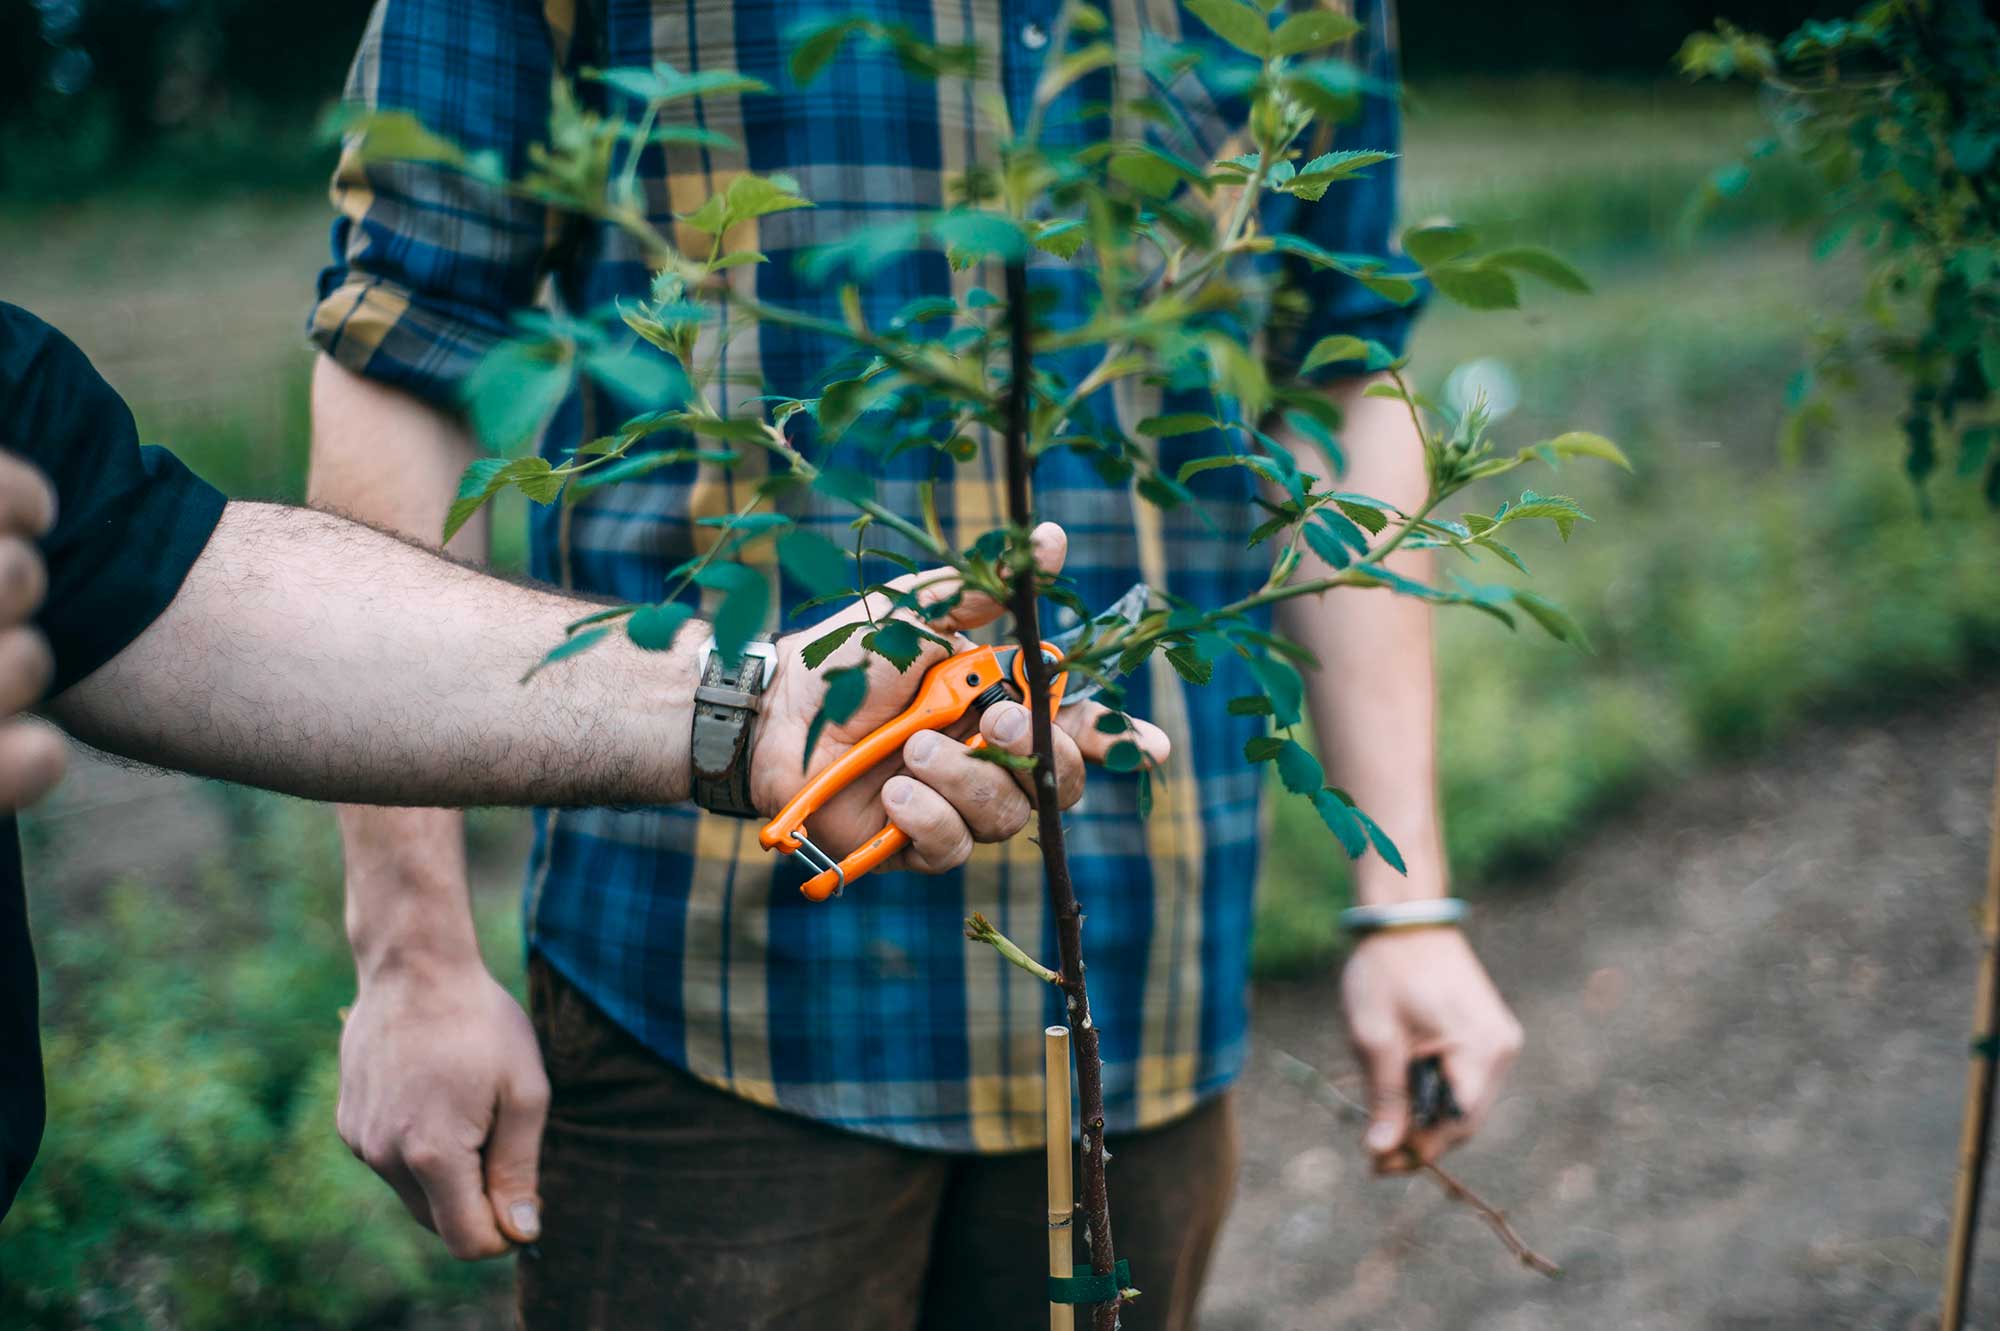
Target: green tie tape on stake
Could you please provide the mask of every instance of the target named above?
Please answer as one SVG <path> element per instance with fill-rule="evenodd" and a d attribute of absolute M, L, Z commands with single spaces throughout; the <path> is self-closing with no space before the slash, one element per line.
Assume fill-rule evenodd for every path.
<path fill-rule="evenodd" d="M 1048 1302 L 1071 1305 L 1100 1304 L 1117 1300 L 1121 1291 L 1131 1286 L 1129 1260 L 1119 1258 L 1112 1273 L 1096 1274 L 1087 1263 L 1075 1266 L 1075 1276 L 1067 1277 L 1047 1276 Z"/>

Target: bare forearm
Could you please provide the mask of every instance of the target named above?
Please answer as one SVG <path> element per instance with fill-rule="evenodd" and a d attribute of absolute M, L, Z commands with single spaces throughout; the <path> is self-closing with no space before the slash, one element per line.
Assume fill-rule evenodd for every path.
<path fill-rule="evenodd" d="M 341 518 L 272 504 L 232 503 L 169 610 L 117 658 L 57 699 L 51 709 L 79 738 L 138 760 L 318 798 L 381 804 L 667 803 L 684 798 L 694 665 L 690 648 L 645 653 L 616 635 L 588 654 L 556 665 L 524 686 L 520 678 L 591 604 L 488 577 Z"/>
<path fill-rule="evenodd" d="M 1436 702 L 1431 610 L 1421 602 L 1375 589 L 1340 589 L 1323 596 L 1282 602 L 1277 610 L 1282 630 L 1318 655 L 1323 669 L 1307 674 L 1308 705 L 1329 779 L 1348 790 L 1395 842 L 1409 869 L 1405 878 L 1372 854 L 1357 864 L 1357 896 L 1371 902 L 1442 894 L 1446 878 L 1436 794 Z M 1401 402 L 1361 396 L 1367 380 L 1351 380 L 1331 390 L 1346 417 L 1341 435 L 1349 463 L 1339 488 L 1371 495 L 1412 511 L 1424 501 L 1426 484 L 1421 444 Z M 1408 576 L 1429 580 L 1433 561 L 1428 552 L 1403 552 L 1391 557 L 1389 566 Z M 1299 440 L 1292 445 L 1302 465 L 1318 475 L 1327 464 Z M 1323 577 L 1330 571 L 1309 553 L 1297 577 Z"/>

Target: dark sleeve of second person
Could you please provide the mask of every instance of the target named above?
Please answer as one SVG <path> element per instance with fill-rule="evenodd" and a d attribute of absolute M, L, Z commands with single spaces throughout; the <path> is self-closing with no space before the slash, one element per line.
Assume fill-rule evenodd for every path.
<path fill-rule="evenodd" d="M 225 500 L 164 450 L 140 447 L 130 411 L 74 344 L 39 319 L 17 307 L 0 302 L 0 446 L 30 460 L 50 477 L 58 494 L 58 521 L 41 544 L 49 575 L 45 605 L 38 619 L 55 656 L 51 696 L 97 670 L 146 629 L 173 598 L 221 516 Z M 13 817 L 0 817 L 0 1216 L 9 1208 L 37 1151 L 44 1120 L 43 1076 L 38 1039 L 37 980 L 27 921 L 16 832 Z"/>
<path fill-rule="evenodd" d="M 50 580 L 39 622 L 56 662 L 50 697 L 61 692 L 111 659 L 153 622 L 172 599 L 220 518 L 225 499 L 165 449 L 141 446 L 129 408 L 78 348 L 62 334 L 21 308 L 0 302 L 0 446 L 31 461 L 48 476 L 58 495 L 57 521 L 41 545 Z"/>

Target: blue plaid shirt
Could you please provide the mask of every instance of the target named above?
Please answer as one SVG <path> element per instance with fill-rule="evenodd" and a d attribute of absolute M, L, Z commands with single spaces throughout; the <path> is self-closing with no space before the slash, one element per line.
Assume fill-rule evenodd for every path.
<path fill-rule="evenodd" d="M 750 823 L 677 808 L 539 812 L 523 910 L 530 945 L 643 1043 L 699 1078 L 755 1101 L 915 1146 L 992 1152 L 1041 1143 L 1041 1029 L 1061 1017 L 1057 993 L 960 936 L 973 910 L 1047 958 L 1057 950 L 1035 849 L 1026 839 L 981 849 L 963 870 L 939 877 L 876 874 L 828 905 L 804 900 L 797 858 L 765 855 Z M 886 51 L 851 47 L 807 90 L 789 80 L 787 30 L 822 13 L 871 12 L 944 42 L 977 42 L 1018 124 L 1030 99 L 1061 0 L 597 0 L 379 0 L 354 68 L 349 96 L 372 107 L 403 109 L 468 149 L 494 149 L 518 171 L 546 128 L 552 79 L 586 66 L 653 65 L 754 74 L 778 91 L 675 104 L 679 119 L 731 137 L 742 154 L 679 144 L 649 151 L 640 174 L 663 227 L 742 170 L 794 175 L 817 208 L 766 216 L 743 242 L 772 261 L 732 272 L 762 299 L 837 314 L 833 292 L 811 289 L 794 272 L 799 253 L 859 225 L 945 206 L 954 175 L 996 156 L 972 80 L 911 78 Z M 1256 688 L 1239 660 L 1222 660 L 1211 687 L 1187 689 L 1158 658 L 1129 682 L 1129 709 L 1162 723 L 1176 743 L 1151 821 L 1140 821 L 1131 777 L 1095 771 L 1068 824 L 1113 1130 L 1167 1122 L 1230 1083 L 1244 1061 L 1252 897 L 1259 855 L 1260 781 L 1241 753 L 1258 720 L 1227 715 L 1224 700 Z M 456 411 L 466 376 L 519 309 L 548 300 L 579 313 L 646 292 L 649 276 L 628 237 L 425 164 L 363 165 L 350 152 L 334 177 L 333 263 L 322 273 L 310 335 L 341 364 Z M 1065 525 L 1080 595 L 1102 605 L 1139 579 L 1201 603 L 1227 603 L 1262 584 L 1269 555 L 1244 545 L 1259 516 L 1246 470 L 1209 471 L 1194 480 L 1211 526 L 1189 508 L 1164 514 L 1101 479 L 1086 459 L 1058 449 L 1040 461 L 1034 483 L 1042 515 Z M 688 463 L 534 514 L 533 571 L 576 590 L 638 602 L 660 598 L 668 572 L 717 536 L 695 520 L 732 511 L 756 474 Z M 1003 488 L 990 447 L 964 466 L 926 450 L 871 464 L 883 501 L 916 513 L 918 483 L 936 476 L 943 523 L 962 545 L 1003 521 Z M 1312 204 L 1279 199 L 1263 220 L 1338 252 L 1389 257 L 1395 173 L 1388 165 Z M 1267 354 L 1280 361 L 1332 331 L 1401 344 L 1410 316 L 1345 278 L 1298 273 L 1309 315 Z M 728 392 L 810 394 L 838 348 L 790 329 L 767 327 L 729 348 Z M 924 252 L 886 266 L 860 292 L 870 322 L 884 322 L 917 296 L 963 297 L 998 278 Z M 1195 162 L 1232 154 L 1233 115 L 1187 75 L 1157 93 L 1179 103 L 1193 128 L 1161 142 Z M 541 445 L 552 459 L 623 421 L 634 408 L 586 387 L 559 409 Z M 1120 43 L 1151 29 L 1170 39 L 1214 40 L 1166 0 L 1107 4 Z M 1349 56 L 1378 79 L 1395 77 L 1386 0 L 1362 0 L 1365 29 Z M 1108 72 L 1075 85 L 1047 117 L 1051 138 L 1095 133 L 1083 108 L 1109 100 Z M 1331 146 L 1396 148 L 1393 103 L 1371 96 Z M 1035 275 L 1074 316 L 1087 308 L 1093 277 L 1050 260 Z M 1095 404 L 1128 423 L 1163 410 L 1204 409 L 1131 386 Z M 1192 434 L 1162 441 L 1166 470 L 1226 445 Z M 849 515 L 808 498 L 794 516 L 835 532 Z M 788 607 L 805 596 L 771 566 L 776 599 Z"/>

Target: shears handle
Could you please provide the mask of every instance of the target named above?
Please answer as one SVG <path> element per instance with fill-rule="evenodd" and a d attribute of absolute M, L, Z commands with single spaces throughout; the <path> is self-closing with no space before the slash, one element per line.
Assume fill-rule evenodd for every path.
<path fill-rule="evenodd" d="M 807 898 L 822 902 L 908 846 L 908 835 L 891 823 L 837 863 L 811 842 L 804 825 L 826 802 L 878 764 L 894 759 L 917 731 L 943 729 L 961 720 L 975 705 L 982 709 L 998 698 L 986 696 L 997 688 L 1011 688 L 1016 699 L 1028 697 L 1024 657 L 1017 651 L 1006 652 L 1013 668 L 1009 669 L 999 649 L 983 645 L 946 658 L 928 670 L 912 702 L 901 714 L 879 727 L 810 780 L 760 832 L 759 841 L 768 850 L 801 854 L 819 871 L 800 888 Z M 1050 682 L 1051 706 L 1059 706 L 1066 675 L 1057 673 Z M 1061 661 L 1060 650 L 1044 642 L 1044 656 L 1053 662 Z M 974 735 L 967 747 L 981 748 L 984 738 Z"/>

